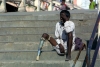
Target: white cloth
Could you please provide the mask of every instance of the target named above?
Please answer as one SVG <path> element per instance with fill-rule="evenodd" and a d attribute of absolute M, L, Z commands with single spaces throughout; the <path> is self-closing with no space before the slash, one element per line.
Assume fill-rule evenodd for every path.
<path fill-rule="evenodd" d="M 65 5 L 61 5 L 60 8 L 60 10 L 66 10 L 66 6 Z"/>
<path fill-rule="evenodd" d="M 67 37 L 67 33 L 72 32 L 73 32 L 73 43 L 72 50 L 74 50 L 75 44 L 74 45 L 75 33 L 75 24 L 71 21 L 66 21 L 64 24 L 64 26 L 61 25 L 61 22 L 59 22 L 56 24 L 55 33 L 56 38 L 59 38 L 57 39 L 56 40 L 58 44 L 62 44 L 63 45 L 65 50 L 67 49 L 67 39 L 68 41 Z"/>
<path fill-rule="evenodd" d="M 82 4 L 81 2 L 81 7 L 84 9 L 89 9 L 89 7 L 90 1 L 88 0 L 81 0 Z"/>
<path fill-rule="evenodd" d="M 57 45 L 52 47 L 57 51 L 57 53 L 61 55 L 61 54 L 65 54 L 63 53 L 61 53 L 59 49 L 59 46 Z"/>
<path fill-rule="evenodd" d="M 77 6 L 78 6 L 84 9 L 89 9 L 89 7 L 90 1 L 88 0 L 77 0 Z"/>

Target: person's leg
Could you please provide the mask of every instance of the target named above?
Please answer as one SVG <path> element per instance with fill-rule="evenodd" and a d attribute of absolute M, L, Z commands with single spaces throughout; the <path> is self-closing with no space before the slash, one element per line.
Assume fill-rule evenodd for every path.
<path fill-rule="evenodd" d="M 51 45 L 55 47 L 55 50 L 59 53 L 57 54 L 63 53 L 65 53 L 64 47 L 60 44 L 58 46 L 58 44 L 54 38 L 50 36 L 46 33 L 45 32 L 42 36 L 42 38 L 45 38 L 43 39 L 48 40 L 51 44 Z M 59 52 L 60 50 L 60 53 Z"/>
<path fill-rule="evenodd" d="M 57 44 L 57 43 L 54 38 L 50 37 L 47 33 L 45 33 L 41 36 L 46 40 L 48 40 L 51 44 L 52 46 L 56 46 Z"/>

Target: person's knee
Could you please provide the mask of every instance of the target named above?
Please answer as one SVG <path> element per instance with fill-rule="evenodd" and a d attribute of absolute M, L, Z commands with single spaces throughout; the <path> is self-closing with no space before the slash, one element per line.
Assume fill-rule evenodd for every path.
<path fill-rule="evenodd" d="M 53 46 L 53 47 L 56 51 L 58 55 L 63 56 L 65 55 L 65 52 L 61 52 L 60 48 L 57 44 L 56 46 Z"/>
<path fill-rule="evenodd" d="M 50 38 L 48 37 L 50 36 L 46 33 L 43 33 L 42 37 L 46 39 Z"/>

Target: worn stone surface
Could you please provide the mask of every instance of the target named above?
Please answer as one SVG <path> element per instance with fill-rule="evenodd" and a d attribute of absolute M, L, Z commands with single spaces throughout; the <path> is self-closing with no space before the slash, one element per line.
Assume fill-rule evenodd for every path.
<path fill-rule="evenodd" d="M 47 33 L 51 36 L 55 38 L 54 33 L 56 21 L 57 23 L 59 20 L 59 11 L 48 11 L 50 12 L 44 11 L 46 12 L 40 11 L 42 12 L 22 12 L 14 13 L 16 12 L 6 13 L 0 13 L 0 61 L 0 67 L 41 67 L 71 67 L 73 62 L 73 61 L 77 55 L 78 51 L 76 51 L 72 52 L 72 60 L 68 62 L 65 62 L 65 56 L 60 56 L 54 51 L 52 51 L 53 49 L 49 42 L 46 41 L 44 44 L 43 48 L 43 52 L 42 52 L 40 57 L 40 61 L 36 61 L 37 52 L 39 43 L 41 36 L 43 33 Z M 72 10 L 71 13 L 71 20 L 75 23 L 76 31 L 76 36 L 81 37 L 85 44 L 86 43 L 87 45 L 87 40 L 89 40 L 94 26 L 97 18 L 97 10 Z M 83 67 L 81 66 L 82 64 L 86 54 L 86 50 L 83 50 L 76 65 L 76 67 Z M 97 58 L 96 62 L 95 67 L 99 67 L 100 59 L 98 55 Z M 91 53 L 91 61 L 94 53 L 94 50 L 92 50 Z"/>

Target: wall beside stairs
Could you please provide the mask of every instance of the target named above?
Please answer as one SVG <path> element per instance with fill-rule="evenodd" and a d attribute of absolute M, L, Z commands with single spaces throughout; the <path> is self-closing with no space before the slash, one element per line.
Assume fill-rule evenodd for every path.
<path fill-rule="evenodd" d="M 39 12 L 16 12 L 0 13 L 0 66 L 3 67 L 41 67 L 70 67 L 70 62 L 65 62 L 65 56 L 58 56 L 55 51 L 50 51 L 52 50 L 52 46 L 47 41 L 44 43 L 43 50 L 46 51 L 42 53 L 40 59 L 40 61 L 36 61 L 37 52 L 38 48 L 38 43 L 39 45 L 40 38 L 43 33 L 48 33 L 50 36 L 55 37 L 54 35 L 55 25 L 59 20 L 59 11 L 43 11 Z M 90 37 L 95 23 L 97 18 L 98 12 L 97 10 L 71 10 L 71 20 L 75 23 L 76 27 L 76 36 L 77 36 L 83 39 L 83 40 L 86 44 L 86 40 L 89 40 Z M 77 62 L 82 63 L 83 60 L 85 56 L 85 51 L 83 51 L 79 59 L 80 61 Z M 74 60 L 77 52 L 73 52 L 72 55 L 72 59 Z M 100 67 L 99 66 L 100 61 L 98 60 L 97 59 L 96 67 Z M 93 53 L 94 51 L 91 52 L 93 56 Z"/>

